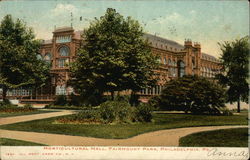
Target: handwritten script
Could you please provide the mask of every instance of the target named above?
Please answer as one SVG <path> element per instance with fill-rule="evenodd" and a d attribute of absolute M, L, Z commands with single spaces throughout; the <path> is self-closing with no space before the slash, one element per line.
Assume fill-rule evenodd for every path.
<path fill-rule="evenodd" d="M 211 156 L 223 158 L 223 157 L 226 158 L 232 157 L 232 158 L 236 159 L 240 159 L 244 160 L 244 159 L 248 160 L 249 156 L 249 153 L 244 151 L 235 151 L 231 152 L 225 151 L 218 151 L 218 148 L 214 148 L 210 150 L 209 150 L 207 154 L 207 156 L 211 157 Z"/>

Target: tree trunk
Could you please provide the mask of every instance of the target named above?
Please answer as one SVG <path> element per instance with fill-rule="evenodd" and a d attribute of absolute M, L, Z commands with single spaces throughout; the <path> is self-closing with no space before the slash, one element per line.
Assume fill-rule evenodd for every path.
<path fill-rule="evenodd" d="M 111 91 L 111 99 L 113 102 L 114 98 L 114 91 Z"/>
<path fill-rule="evenodd" d="M 130 104 L 131 106 L 135 106 L 134 99 L 134 95 L 135 93 L 132 89 L 130 97 Z"/>
<path fill-rule="evenodd" d="M 237 113 L 240 113 L 240 98 L 239 96 L 237 103 Z"/>
<path fill-rule="evenodd" d="M 3 94 L 2 95 L 3 101 L 5 101 L 7 96 L 7 87 L 3 86 L 2 90 L 3 88 Z"/>

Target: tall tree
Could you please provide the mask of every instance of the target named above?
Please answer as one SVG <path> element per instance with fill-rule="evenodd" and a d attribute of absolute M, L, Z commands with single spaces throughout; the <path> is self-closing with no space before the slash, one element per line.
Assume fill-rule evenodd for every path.
<path fill-rule="evenodd" d="M 37 54 L 39 50 L 40 46 L 40 41 L 34 39 L 35 37 L 31 28 L 27 28 L 24 22 L 19 19 L 15 20 L 14 21 L 11 15 L 6 15 L 1 22 L 0 29 L 0 84 L 3 90 L 3 99 L 6 99 L 6 94 L 8 89 L 13 88 L 17 88 L 23 86 L 40 86 L 44 84 L 48 77 L 49 73 L 49 67 L 46 63 L 41 60 L 37 59 Z"/>
<path fill-rule="evenodd" d="M 115 91 L 119 91 L 129 89 L 133 91 L 137 91 L 144 87 L 153 84 L 153 69 L 155 69 L 157 65 L 156 57 L 152 55 L 147 42 L 143 37 L 143 30 L 138 21 L 134 20 L 130 17 L 125 18 L 114 9 L 108 8 L 105 15 L 93 21 L 88 29 L 83 32 L 84 44 L 78 51 L 78 58 L 71 66 L 71 84 L 81 92 L 85 92 L 87 90 L 97 90 L 101 93 L 110 91 L 112 96 Z"/>
<path fill-rule="evenodd" d="M 219 74 L 217 77 L 221 83 L 228 87 L 227 93 L 228 97 L 228 102 L 232 103 L 233 102 L 237 102 L 237 112 L 240 112 L 240 101 L 243 101 L 248 103 L 249 85 L 247 82 L 247 79 L 249 75 L 249 70 L 248 66 L 249 62 L 249 37 L 245 37 L 238 40 L 236 40 L 232 42 L 224 42 L 223 44 L 219 44 L 221 47 L 222 53 L 221 58 L 223 66 L 222 70 L 222 74 Z"/>

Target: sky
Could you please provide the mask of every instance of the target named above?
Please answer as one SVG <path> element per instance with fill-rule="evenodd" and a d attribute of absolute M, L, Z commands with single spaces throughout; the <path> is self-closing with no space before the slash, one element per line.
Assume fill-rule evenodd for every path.
<path fill-rule="evenodd" d="M 6 14 L 10 14 L 15 18 L 21 19 L 28 24 L 27 26 L 32 27 L 36 35 L 36 38 L 43 39 L 51 39 L 54 28 L 56 27 L 71 26 L 71 12 L 73 17 L 72 23 L 75 30 L 82 30 L 88 27 L 90 22 L 99 17 L 105 14 L 106 8 L 114 8 L 119 13 L 125 17 L 130 16 L 134 19 L 138 20 L 144 29 L 145 32 L 149 33 L 178 42 L 178 43 L 183 44 L 185 39 L 190 39 L 194 42 L 200 42 L 202 47 L 202 52 L 210 54 L 218 58 L 221 53 L 218 43 L 221 43 L 225 41 L 233 41 L 249 34 L 249 4 L 247 0 L 163 0 L 59 0 L 23 0 L 4 0 L 0 2 L 0 22 Z M 82 21 L 80 21 L 80 17 L 82 17 Z"/>

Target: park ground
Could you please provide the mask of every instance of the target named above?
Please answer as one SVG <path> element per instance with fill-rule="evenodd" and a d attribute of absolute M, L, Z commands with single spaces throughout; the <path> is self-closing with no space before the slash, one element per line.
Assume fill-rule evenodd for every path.
<path fill-rule="evenodd" d="M 110 145 L 133 146 L 197 146 L 197 144 L 190 143 L 187 139 L 198 139 L 194 136 L 198 136 L 200 140 L 206 141 L 206 137 L 210 135 L 217 135 L 212 139 L 217 142 L 212 146 L 219 146 L 219 143 L 225 146 L 234 146 L 248 147 L 245 143 L 247 140 L 247 112 L 243 112 L 237 115 L 229 116 L 208 116 L 188 115 L 177 113 L 171 113 L 153 114 L 153 123 L 133 124 L 93 125 L 79 124 L 53 124 L 54 120 L 59 116 L 68 116 L 77 112 L 78 111 L 60 110 L 49 112 L 48 110 L 44 113 L 27 115 L 1 118 L 0 124 L 1 134 L 1 145 L 10 145 L 10 142 L 15 145 L 66 145 L 82 145 L 89 146 L 93 145 L 106 146 Z M 202 145 L 208 146 L 213 143 L 210 141 L 206 142 L 198 142 Z M 235 136 L 242 137 L 242 139 L 229 139 L 230 136 Z M 207 135 L 199 135 L 200 133 L 209 134 Z M 214 129 L 218 133 L 212 133 Z M 222 139 L 223 143 L 217 141 Z M 229 133 L 228 129 L 232 129 Z M 60 140 L 64 138 L 64 142 Z M 225 143 L 230 141 L 230 144 Z M 225 137 L 218 135 L 224 135 Z M 182 140 L 180 144 L 180 139 Z"/>

